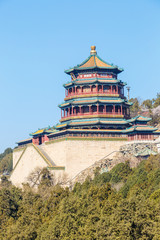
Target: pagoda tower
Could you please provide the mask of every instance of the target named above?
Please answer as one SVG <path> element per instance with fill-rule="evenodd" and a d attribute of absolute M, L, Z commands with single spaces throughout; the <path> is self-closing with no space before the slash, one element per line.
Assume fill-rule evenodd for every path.
<path fill-rule="evenodd" d="M 61 108 L 61 116 L 60 123 L 55 127 L 64 133 L 64 130 L 75 135 L 72 136 L 87 136 L 94 137 L 92 136 L 115 137 L 125 137 L 125 133 L 123 132 L 129 124 L 127 120 L 130 118 L 130 112 L 129 108 L 132 103 L 129 103 L 124 95 L 124 89 L 125 83 L 118 79 L 118 74 L 124 70 L 116 66 L 109 64 L 100 58 L 97 54 L 95 46 L 92 46 L 91 49 L 90 56 L 84 61 L 80 64 L 72 68 L 64 71 L 71 76 L 71 81 L 65 84 L 64 85 L 65 91 L 65 95 L 64 102 L 58 106 Z"/>

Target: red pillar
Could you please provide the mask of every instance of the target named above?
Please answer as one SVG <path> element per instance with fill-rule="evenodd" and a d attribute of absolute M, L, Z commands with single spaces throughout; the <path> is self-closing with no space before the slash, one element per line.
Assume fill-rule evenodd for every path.
<path fill-rule="evenodd" d="M 118 95 L 118 85 L 116 85 L 116 92 Z"/>
<path fill-rule="evenodd" d="M 112 84 L 111 86 L 111 93 L 113 93 Z"/>
<path fill-rule="evenodd" d="M 102 93 L 104 93 L 104 86 L 102 84 Z"/>
<path fill-rule="evenodd" d="M 104 113 L 106 113 L 106 105 L 104 105 Z"/>
<path fill-rule="evenodd" d="M 121 107 L 121 116 L 123 114 L 122 111 L 122 104 Z"/>
<path fill-rule="evenodd" d="M 98 85 L 96 85 L 96 92 L 98 92 Z"/>

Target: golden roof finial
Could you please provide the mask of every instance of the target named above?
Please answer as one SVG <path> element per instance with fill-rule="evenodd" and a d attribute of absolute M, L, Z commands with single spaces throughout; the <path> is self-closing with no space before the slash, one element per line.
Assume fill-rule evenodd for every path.
<path fill-rule="evenodd" d="M 91 46 L 91 50 L 90 54 L 92 55 L 96 55 L 97 54 L 96 50 L 96 46 Z"/>

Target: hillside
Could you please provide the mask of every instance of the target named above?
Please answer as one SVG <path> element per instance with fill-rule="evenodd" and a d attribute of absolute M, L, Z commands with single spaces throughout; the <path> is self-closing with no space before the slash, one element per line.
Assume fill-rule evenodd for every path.
<path fill-rule="evenodd" d="M 131 169 L 128 162 L 118 164 L 109 172 L 100 174 L 96 168 L 94 180 L 88 179 L 82 184 L 78 183 L 74 186 L 73 190 L 63 189 L 58 185 L 54 186 L 54 179 L 46 169 L 43 170 L 41 177 L 41 182 L 36 192 L 26 184 L 23 191 L 14 187 L 4 178 L 1 184 L 0 195 L 0 239 L 33 239 L 41 240 L 68 239 L 81 239 L 88 240 L 95 239 L 102 240 L 107 239 L 111 240 L 120 239 L 151 239 L 156 240 L 160 239 L 160 223 L 159 219 L 160 213 L 160 155 L 155 156 L 150 156 L 148 159 L 141 162 L 138 167 Z"/>

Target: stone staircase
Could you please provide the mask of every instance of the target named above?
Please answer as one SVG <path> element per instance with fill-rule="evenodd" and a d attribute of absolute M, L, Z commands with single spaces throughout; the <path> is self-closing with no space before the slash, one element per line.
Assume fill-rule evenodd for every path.
<path fill-rule="evenodd" d="M 56 166 L 55 165 L 53 161 L 50 157 L 43 149 L 41 145 L 37 145 L 37 147 L 40 151 L 51 164 L 52 166 Z"/>
<path fill-rule="evenodd" d="M 65 170 L 65 166 L 59 166 L 55 165 L 55 164 L 48 154 L 44 151 L 42 145 L 38 145 L 32 144 L 33 146 L 36 150 L 47 163 L 48 165 L 48 169 L 53 170 Z"/>
<path fill-rule="evenodd" d="M 52 160 L 50 158 L 48 159 L 49 156 L 46 156 L 46 154 L 43 150 L 43 153 L 42 150 L 40 146 L 38 145 L 32 144 L 35 149 L 45 161 L 48 165 L 49 167 L 53 167 L 55 165 L 52 164 Z"/>

